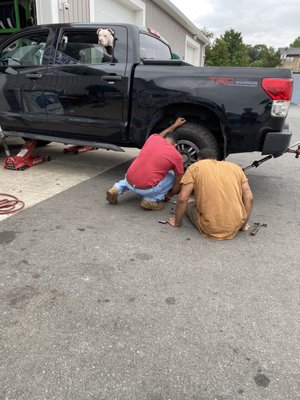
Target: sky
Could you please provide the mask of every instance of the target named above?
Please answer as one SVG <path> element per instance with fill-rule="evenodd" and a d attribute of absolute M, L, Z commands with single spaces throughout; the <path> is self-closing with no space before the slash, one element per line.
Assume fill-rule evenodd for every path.
<path fill-rule="evenodd" d="M 242 33 L 245 43 L 250 44 L 265 44 L 276 48 L 281 47 L 287 47 L 296 37 L 300 36 L 300 0 L 170 0 L 199 28 L 205 27 L 219 36 L 227 30 L 231 28 Z"/>

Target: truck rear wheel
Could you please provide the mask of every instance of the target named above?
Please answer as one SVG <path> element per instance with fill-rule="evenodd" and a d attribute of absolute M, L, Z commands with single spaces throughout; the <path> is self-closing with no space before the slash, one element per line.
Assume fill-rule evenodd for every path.
<path fill-rule="evenodd" d="M 177 142 L 177 147 L 178 151 L 182 154 L 184 162 L 185 169 L 190 165 L 197 161 L 197 154 L 201 148 L 211 148 L 215 153 L 216 157 L 218 159 L 220 151 L 218 143 L 216 139 L 212 133 L 206 128 L 204 126 L 193 123 L 187 123 L 176 130 Z"/>

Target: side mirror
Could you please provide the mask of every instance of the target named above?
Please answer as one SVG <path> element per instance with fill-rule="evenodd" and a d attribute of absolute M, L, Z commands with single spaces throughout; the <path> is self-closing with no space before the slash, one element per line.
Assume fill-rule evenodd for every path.
<path fill-rule="evenodd" d="M 171 59 L 174 60 L 181 60 L 181 57 L 179 56 L 175 53 L 171 53 Z"/>

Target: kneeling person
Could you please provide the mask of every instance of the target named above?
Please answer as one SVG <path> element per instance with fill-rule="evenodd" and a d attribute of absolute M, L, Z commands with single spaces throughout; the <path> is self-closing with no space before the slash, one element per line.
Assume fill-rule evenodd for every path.
<path fill-rule="evenodd" d="M 220 161 L 216 160 L 213 152 L 209 149 L 203 149 L 199 151 L 198 158 L 199 161 L 190 166 L 185 173 L 181 181 L 182 187 L 176 205 L 175 217 L 170 217 L 168 220 L 169 224 L 175 227 L 179 227 L 182 223 L 183 217 L 185 213 L 194 225 L 199 229 L 203 236 L 219 240 L 231 239 L 236 235 L 239 230 L 246 230 L 249 228 L 248 221 L 251 213 L 253 201 L 253 196 L 249 185 L 248 180 L 243 171 L 239 166 L 230 162 Z M 190 201 L 190 196 L 194 190 L 195 201 Z"/>
<path fill-rule="evenodd" d="M 176 150 L 176 138 L 173 132 L 187 121 L 183 118 L 177 118 L 176 122 L 159 134 L 154 134 L 149 137 L 138 155 L 129 168 L 124 179 L 114 184 L 115 185 L 106 192 L 106 199 L 112 204 L 116 204 L 118 200 L 118 196 L 129 190 L 142 197 L 141 207 L 145 209 L 157 211 L 163 209 L 164 205 L 163 201 L 178 193 L 180 189 L 180 181 L 184 172 L 182 155 Z"/>

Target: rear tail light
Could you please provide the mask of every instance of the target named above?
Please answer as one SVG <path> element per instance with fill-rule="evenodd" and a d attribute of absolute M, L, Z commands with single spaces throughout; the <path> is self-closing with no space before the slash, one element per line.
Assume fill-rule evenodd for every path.
<path fill-rule="evenodd" d="M 283 100 L 290 101 L 292 96 L 293 83 L 293 79 L 291 78 L 284 79 L 274 78 L 263 78 L 262 82 L 262 86 L 265 91 L 272 99 L 273 100 Z"/>
<path fill-rule="evenodd" d="M 271 115 L 277 117 L 286 117 L 289 107 L 293 89 L 293 79 L 291 78 L 284 79 L 280 78 L 263 78 L 262 83 L 262 87 L 269 96 L 273 101 Z"/>

